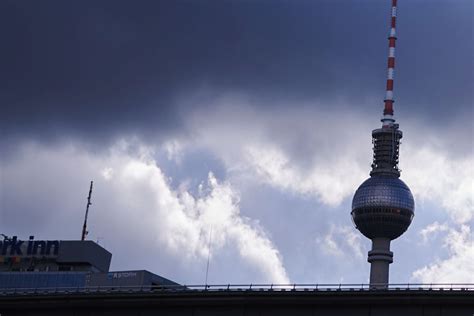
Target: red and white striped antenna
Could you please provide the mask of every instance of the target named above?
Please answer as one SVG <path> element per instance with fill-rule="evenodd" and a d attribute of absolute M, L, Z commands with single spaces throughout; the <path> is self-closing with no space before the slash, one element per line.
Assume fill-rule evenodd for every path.
<path fill-rule="evenodd" d="M 385 103 L 384 107 L 383 116 L 382 120 L 383 126 L 391 126 L 396 121 L 393 117 L 394 112 L 393 109 L 393 105 L 394 101 L 393 96 L 394 79 L 395 59 L 395 49 L 397 37 L 396 36 L 396 28 L 397 6 L 397 0 L 392 0 L 390 32 L 388 39 L 389 41 L 389 47 L 388 68 L 386 90 L 386 94 L 384 102 Z"/>

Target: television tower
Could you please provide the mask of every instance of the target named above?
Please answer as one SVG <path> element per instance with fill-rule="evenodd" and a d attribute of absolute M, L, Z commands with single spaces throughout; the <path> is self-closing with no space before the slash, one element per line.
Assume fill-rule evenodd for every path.
<path fill-rule="evenodd" d="M 373 155 L 372 171 L 369 178 L 360 185 L 353 198 L 351 215 L 356 227 L 363 235 L 372 240 L 372 249 L 368 253 L 368 261 L 371 265 L 370 272 L 370 287 L 378 289 L 387 288 L 389 283 L 389 266 L 393 261 L 393 254 L 390 250 L 390 242 L 403 234 L 409 226 L 414 216 L 414 198 L 408 186 L 400 179 L 400 171 L 398 167 L 400 140 L 403 134 L 393 116 L 393 86 L 395 62 L 396 25 L 397 9 L 397 0 L 391 0 L 392 4 L 389 43 L 388 71 L 385 101 L 381 128 L 372 131 Z"/>

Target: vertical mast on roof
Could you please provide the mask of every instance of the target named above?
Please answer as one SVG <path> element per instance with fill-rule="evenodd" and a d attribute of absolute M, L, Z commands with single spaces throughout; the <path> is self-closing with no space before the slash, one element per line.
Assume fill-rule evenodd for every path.
<path fill-rule="evenodd" d="M 87 200 L 86 210 L 84 222 L 82 231 L 81 240 L 84 241 L 88 233 L 87 228 L 87 223 L 89 208 L 90 205 L 92 205 L 91 200 L 92 191 L 93 187 L 93 181 L 91 181 L 90 186 L 90 188 Z"/>

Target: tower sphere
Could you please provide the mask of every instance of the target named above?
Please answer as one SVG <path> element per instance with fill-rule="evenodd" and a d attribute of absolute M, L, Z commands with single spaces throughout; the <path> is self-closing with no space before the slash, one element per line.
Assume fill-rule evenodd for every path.
<path fill-rule="evenodd" d="M 357 190 L 353 198 L 351 215 L 358 230 L 365 236 L 370 239 L 382 237 L 383 238 L 396 239 L 405 232 L 411 223 L 414 215 L 414 198 L 409 188 L 403 181 L 396 177 L 384 176 L 373 176 L 363 182 Z"/>

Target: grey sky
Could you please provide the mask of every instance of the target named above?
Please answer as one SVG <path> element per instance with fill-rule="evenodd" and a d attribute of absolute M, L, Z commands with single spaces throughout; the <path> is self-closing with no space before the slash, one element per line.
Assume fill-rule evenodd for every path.
<path fill-rule="evenodd" d="M 370 129 L 379 127 L 385 87 L 389 1 L 350 0 L 276 1 L 3 1 L 0 5 L 0 27 L 4 45 L 0 53 L 1 150 L 0 159 L 0 232 L 43 238 L 73 239 L 79 236 L 88 181 L 97 181 L 91 217 L 91 239 L 98 239 L 114 253 L 114 269 L 147 269 L 184 283 L 201 282 L 210 225 L 217 233 L 210 280 L 216 282 L 249 282 L 283 280 L 298 282 L 366 282 L 369 268 L 366 259 L 368 243 L 352 226 L 349 215 L 352 193 L 368 175 L 371 157 Z M 402 177 L 413 190 L 416 200 L 416 218 L 408 233 L 394 242 L 395 260 L 391 275 L 396 282 L 419 281 L 469 280 L 473 268 L 464 266 L 474 255 L 471 233 L 472 228 L 473 128 L 473 4 L 471 0 L 400 1 L 395 82 L 395 114 L 405 135 L 401 151 Z"/>
<path fill-rule="evenodd" d="M 2 127 L 7 136 L 23 135 L 55 138 L 64 133 L 81 136 L 90 135 L 88 142 L 130 132 L 146 135 L 151 130 L 180 132 L 182 117 L 188 111 L 176 101 L 177 97 L 207 88 L 213 93 L 238 91 L 266 101 L 261 103 L 271 111 L 277 106 L 274 101 L 351 99 L 351 107 L 373 113 L 380 110 L 381 101 L 375 104 L 371 98 L 381 99 L 383 95 L 387 49 L 386 41 L 388 5 L 383 1 L 366 0 L 360 1 L 278 1 L 141 1 L 132 5 L 126 1 L 84 1 L 76 2 L 52 1 L 2 1 L 1 16 L 4 44 L 0 56 L 2 67 L 1 81 Z M 395 92 L 399 114 L 406 116 L 422 116 L 430 120 L 440 117 L 447 119 L 470 111 L 472 96 L 472 1 L 466 0 L 444 1 L 419 1 L 401 1 L 400 6 Z"/>

